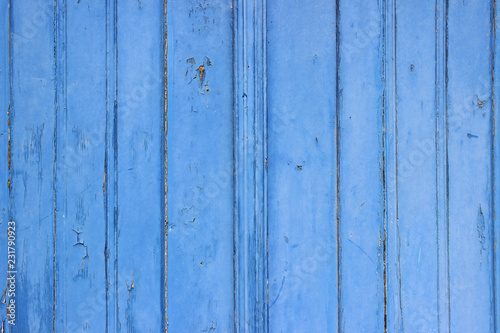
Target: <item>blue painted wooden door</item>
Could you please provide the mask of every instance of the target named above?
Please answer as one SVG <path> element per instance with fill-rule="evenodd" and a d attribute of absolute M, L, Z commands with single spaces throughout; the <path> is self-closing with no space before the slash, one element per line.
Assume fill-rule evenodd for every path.
<path fill-rule="evenodd" d="M 500 235 L 498 181 L 499 172 L 496 104 L 498 94 L 497 9 L 495 0 L 168 0 L 55 0 L 0 0 L 0 133 L 1 149 L 0 276 L 0 332 L 408 332 L 499 332 L 497 242 Z"/>

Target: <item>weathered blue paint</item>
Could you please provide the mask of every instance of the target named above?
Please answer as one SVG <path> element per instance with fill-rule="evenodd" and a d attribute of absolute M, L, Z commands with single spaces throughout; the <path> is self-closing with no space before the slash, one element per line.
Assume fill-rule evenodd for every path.
<path fill-rule="evenodd" d="M 165 215 L 164 178 L 165 134 L 164 109 L 164 3 L 159 1 L 150 3 L 104 1 L 59 1 L 53 2 L 30 2 L 2 1 L 2 109 L 2 181 L 2 246 L 5 242 L 6 221 L 13 220 L 17 225 L 16 253 L 17 259 L 16 325 L 8 327 L 2 315 L 2 327 L 11 332 L 106 332 L 161 331 L 165 326 L 164 227 Z M 2 250 L 1 266 L 6 267 L 6 254 Z M 2 313 L 6 313 L 3 297 Z"/>
<path fill-rule="evenodd" d="M 336 171 L 338 159 L 337 131 L 336 56 L 336 10 L 334 1 L 321 1 L 304 5 L 299 1 L 277 1 L 272 4 L 268 2 L 267 22 L 268 32 L 267 38 L 269 130 L 268 145 L 268 181 L 269 243 L 269 328 L 271 332 L 307 331 L 312 327 L 319 331 L 333 331 L 338 325 L 338 271 L 337 252 L 338 232 L 336 216 L 339 212 L 336 208 L 338 175 Z"/>
<path fill-rule="evenodd" d="M 168 52 L 167 57 L 168 85 L 168 133 L 167 137 L 168 163 L 168 193 L 167 197 L 168 225 L 168 263 L 167 282 L 168 302 L 167 313 L 170 332 L 233 331 L 235 326 L 234 303 L 233 240 L 233 70 L 232 54 L 233 46 L 231 1 L 200 1 L 170 0 L 167 7 Z"/>
<path fill-rule="evenodd" d="M 495 1 L 410 0 L 328 1 L 204 0 L 136 1 L 58 0 L 54 2 L 1 0 L 0 5 L 0 145 L 0 210 L 0 267 L 7 267 L 7 221 L 16 221 L 17 290 L 16 326 L 6 324 L 8 297 L 0 296 L 0 331 L 15 332 L 201 332 L 495 332 L 499 331 L 497 241 L 500 234 L 497 212 L 500 208 L 498 193 L 498 103 L 497 10 Z"/>

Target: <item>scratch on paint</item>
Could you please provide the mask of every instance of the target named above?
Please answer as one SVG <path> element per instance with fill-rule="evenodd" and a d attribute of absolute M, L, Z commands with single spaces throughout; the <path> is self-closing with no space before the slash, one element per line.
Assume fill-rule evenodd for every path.
<path fill-rule="evenodd" d="M 481 206 L 479 203 L 478 217 L 477 228 L 479 241 L 481 245 L 480 250 L 480 260 L 482 260 L 482 251 L 486 249 L 485 242 L 486 238 L 484 233 L 485 231 L 485 222 L 484 217 Z"/>
<path fill-rule="evenodd" d="M 279 290 L 277 295 L 275 299 L 271 305 L 270 307 L 272 307 L 276 302 L 278 300 L 283 289 L 286 278 L 287 277 L 283 276 L 282 282 Z"/>
<path fill-rule="evenodd" d="M 369 256 L 367 252 L 364 250 L 358 245 L 351 240 L 352 239 L 347 238 L 347 240 L 351 243 L 366 255 L 372 263 L 374 263 L 373 259 Z"/>

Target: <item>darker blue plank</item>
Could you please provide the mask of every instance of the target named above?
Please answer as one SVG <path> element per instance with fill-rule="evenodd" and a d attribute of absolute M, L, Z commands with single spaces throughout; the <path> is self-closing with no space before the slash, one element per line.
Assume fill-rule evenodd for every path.
<path fill-rule="evenodd" d="M 9 20 L 10 24 L 10 83 L 10 168 L 9 172 L 10 186 L 10 217 L 17 224 L 16 250 L 17 262 L 16 325 L 10 327 L 10 332 L 49 332 L 53 330 L 54 290 L 54 218 L 55 204 L 54 200 L 55 122 L 55 110 L 54 106 L 55 86 L 54 31 L 54 4 L 19 2 L 11 3 Z"/>

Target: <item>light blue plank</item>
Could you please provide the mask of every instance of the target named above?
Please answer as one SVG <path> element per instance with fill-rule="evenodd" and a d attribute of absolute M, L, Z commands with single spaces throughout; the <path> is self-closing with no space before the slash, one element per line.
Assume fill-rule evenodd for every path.
<path fill-rule="evenodd" d="M 382 159 L 382 140 L 383 129 L 382 122 L 383 90 L 381 66 L 382 62 L 381 42 L 382 34 L 382 15 L 381 8 L 377 1 L 342 1 L 340 5 L 341 19 L 340 74 L 342 97 L 340 109 L 340 216 L 342 248 L 341 264 L 342 268 L 341 291 L 341 328 L 347 332 L 378 332 L 384 330 L 384 301 L 383 260 L 381 242 L 383 235 L 383 180 L 381 171 Z"/>
<path fill-rule="evenodd" d="M 400 299 L 401 317 L 399 329 L 410 332 L 438 332 L 438 295 L 437 291 L 438 277 L 436 202 L 436 158 L 435 107 L 436 86 L 429 83 L 436 82 L 435 43 L 435 1 L 397 1 L 397 41 L 396 45 L 397 95 L 397 189 L 398 211 L 397 221 L 399 254 L 398 281 L 392 281 L 398 283 L 394 288 L 399 288 L 401 295 Z"/>
<path fill-rule="evenodd" d="M 492 106 L 491 93 L 492 89 L 491 64 L 491 4 L 485 1 L 453 1 L 449 3 L 448 22 L 448 112 L 449 122 L 448 151 L 449 171 L 450 275 L 451 331 L 470 331 L 485 332 L 494 330 L 493 284 L 492 231 L 492 167 L 492 143 L 491 120 Z"/>
<path fill-rule="evenodd" d="M 106 111 L 106 3 L 101 1 L 71 2 L 57 1 L 57 28 L 56 45 L 58 96 L 57 103 L 57 218 L 56 233 L 57 237 L 56 250 L 57 275 L 56 296 L 56 332 L 69 332 L 106 331 L 106 281 L 104 252 L 105 236 L 105 216 L 103 190 L 104 174 Z"/>
<path fill-rule="evenodd" d="M 55 95 L 54 40 L 54 2 L 49 5 L 41 1 L 31 2 L 11 2 L 10 24 L 11 34 L 11 100 L 10 109 L 11 143 L 11 167 L 8 175 L 11 180 L 11 215 L 17 226 L 16 253 L 18 266 L 16 303 L 19 305 L 16 310 L 16 325 L 9 328 L 11 332 L 49 332 L 53 330 L 54 286 L 53 266 L 54 250 L 53 244 L 54 212 L 54 150 L 55 118 L 54 99 Z"/>
<path fill-rule="evenodd" d="M 216 329 L 225 332 L 233 332 L 235 324 L 234 314 L 233 233 L 233 110 L 232 15 L 231 0 L 201 2 L 182 0 L 168 1 L 167 19 L 168 41 L 168 135 L 167 139 L 168 159 L 168 313 L 169 332 L 191 332 Z"/>
<path fill-rule="evenodd" d="M 164 31 L 163 27 L 164 15 L 164 2 L 129 1 L 117 3 L 117 64 L 118 108 L 114 119 L 117 123 L 114 149 L 118 149 L 116 169 L 117 193 L 117 253 L 118 331 L 125 332 L 143 331 L 148 332 L 157 332 L 163 329 L 164 323 L 164 235 L 164 216 L 165 212 L 164 197 L 164 72 Z"/>
<path fill-rule="evenodd" d="M 337 159 L 336 86 L 336 12 L 335 1 L 272 1 L 267 9 L 268 106 L 269 110 L 268 151 L 269 281 L 269 331 L 274 332 L 305 332 L 312 329 L 319 332 L 331 332 L 339 330 L 338 319 L 341 315 L 338 310 L 337 257 Z"/>

